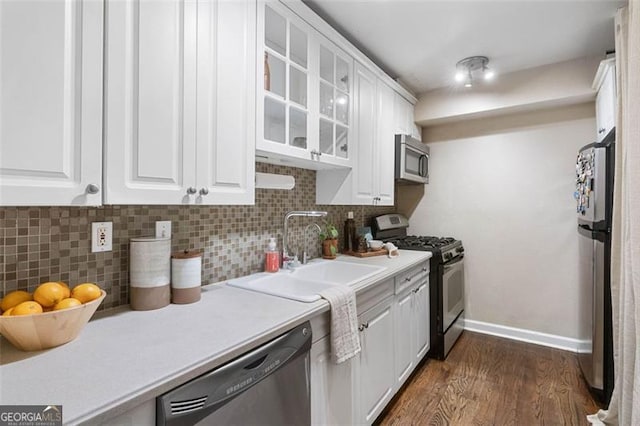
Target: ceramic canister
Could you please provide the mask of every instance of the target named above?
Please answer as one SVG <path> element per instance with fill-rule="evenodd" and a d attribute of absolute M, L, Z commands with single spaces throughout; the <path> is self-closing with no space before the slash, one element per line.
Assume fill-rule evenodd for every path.
<path fill-rule="evenodd" d="M 130 300 L 131 308 L 135 310 L 150 310 L 162 308 L 170 303 L 170 274 L 171 238 L 139 237 L 130 239 Z"/>
<path fill-rule="evenodd" d="M 185 304 L 197 302 L 201 296 L 201 276 L 202 254 L 196 251 L 185 251 L 173 253 L 171 261 L 171 286 L 172 302 L 178 304 Z"/>

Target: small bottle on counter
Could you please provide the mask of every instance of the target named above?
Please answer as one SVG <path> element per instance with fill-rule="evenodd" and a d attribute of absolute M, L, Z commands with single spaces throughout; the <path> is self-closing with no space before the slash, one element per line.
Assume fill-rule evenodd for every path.
<path fill-rule="evenodd" d="M 265 272 L 276 272 L 279 270 L 280 258 L 279 253 L 277 249 L 276 239 L 273 237 L 271 237 L 265 255 Z"/>
<path fill-rule="evenodd" d="M 354 246 L 354 242 L 356 234 L 356 228 L 353 213 L 352 211 L 348 212 L 348 217 L 345 222 L 344 229 L 344 252 L 351 252 L 355 251 L 356 247 Z"/>

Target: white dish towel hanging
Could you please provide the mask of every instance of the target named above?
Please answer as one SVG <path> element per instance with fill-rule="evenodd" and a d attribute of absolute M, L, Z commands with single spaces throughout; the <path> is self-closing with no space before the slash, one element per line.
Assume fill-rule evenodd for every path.
<path fill-rule="evenodd" d="M 344 362 L 358 354 L 361 350 L 358 329 L 355 293 L 350 287 L 341 285 L 334 285 L 322 290 L 319 294 L 330 303 L 331 309 L 331 352 L 333 362 L 337 364 Z"/>

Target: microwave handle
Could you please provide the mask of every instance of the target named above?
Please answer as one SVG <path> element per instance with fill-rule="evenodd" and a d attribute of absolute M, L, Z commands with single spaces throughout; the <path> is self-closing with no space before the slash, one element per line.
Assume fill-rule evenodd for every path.
<path fill-rule="evenodd" d="M 419 158 L 419 175 L 422 177 L 427 177 L 428 173 L 427 162 L 428 162 L 428 158 L 426 155 L 422 154 Z"/>

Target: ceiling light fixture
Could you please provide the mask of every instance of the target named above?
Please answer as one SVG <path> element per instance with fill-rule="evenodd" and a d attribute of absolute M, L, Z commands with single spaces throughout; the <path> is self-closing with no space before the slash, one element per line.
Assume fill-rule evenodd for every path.
<path fill-rule="evenodd" d="M 474 77 L 481 77 L 485 80 L 488 81 L 494 78 L 495 74 L 493 70 L 489 69 L 487 65 L 490 60 L 485 56 L 471 56 L 473 57 L 468 57 L 461 60 L 456 64 L 456 69 L 455 80 L 460 83 L 464 83 L 464 86 L 469 88 L 473 86 Z"/>

